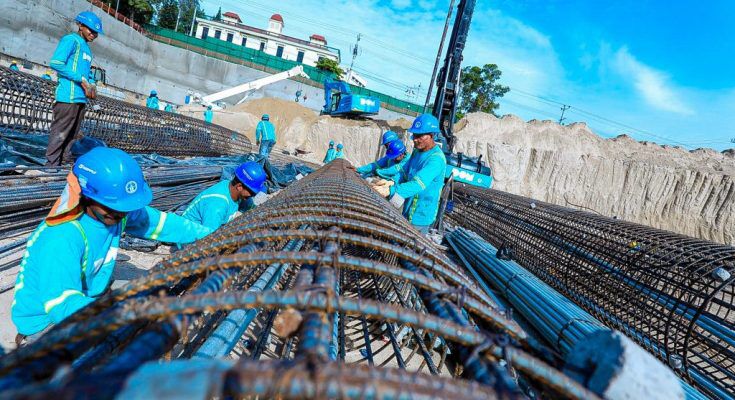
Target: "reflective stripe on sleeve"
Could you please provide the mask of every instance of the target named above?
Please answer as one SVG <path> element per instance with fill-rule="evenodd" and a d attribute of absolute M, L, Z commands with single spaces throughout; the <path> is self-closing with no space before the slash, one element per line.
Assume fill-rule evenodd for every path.
<path fill-rule="evenodd" d="M 150 239 L 155 240 L 157 240 L 158 237 L 162 231 L 167 217 L 167 213 L 163 212 L 161 212 L 161 217 L 160 215 L 159 221 L 153 233 L 151 234 Z"/>
<path fill-rule="evenodd" d="M 65 290 L 61 295 L 44 303 L 44 309 L 47 314 L 55 307 L 61 304 L 69 297 L 73 295 L 80 295 L 84 296 L 84 294 L 77 290 Z"/>

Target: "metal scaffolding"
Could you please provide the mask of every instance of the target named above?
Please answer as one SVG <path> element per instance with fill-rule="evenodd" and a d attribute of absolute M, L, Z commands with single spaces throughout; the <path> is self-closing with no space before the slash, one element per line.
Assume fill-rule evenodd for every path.
<path fill-rule="evenodd" d="M 248 138 L 234 131 L 190 117 L 151 109 L 102 96 L 98 96 L 95 100 L 89 100 L 80 130 L 81 134 L 103 140 L 110 146 L 120 148 L 132 153 L 155 153 L 171 156 L 218 156 L 224 154 L 238 155 L 251 152 L 252 144 Z M 5 67 L 0 67 L 0 133 L 48 134 L 53 115 L 52 110 L 56 83 L 25 73 L 13 71 Z"/>
<path fill-rule="evenodd" d="M 147 275 L 110 292 L 50 330 L 37 341 L 0 358 L 0 394 L 7 396 L 83 396 L 92 393 L 97 398 L 140 395 L 190 396 L 206 387 L 209 396 L 229 397 L 256 396 L 294 398 L 361 398 L 379 394 L 381 398 L 517 398 L 530 391 L 569 398 L 593 398 L 597 397 L 554 367 L 559 360 L 531 338 L 452 262 L 406 222 L 401 214 L 360 179 L 345 160 L 336 160 L 281 191 L 264 204 L 162 262 Z"/>
<path fill-rule="evenodd" d="M 499 258 L 513 259 L 607 325 L 623 332 L 669 365 L 677 373 L 712 396 L 726 398 L 735 396 L 735 290 L 733 286 L 735 266 L 735 248 L 541 202 L 495 190 L 480 190 L 463 185 L 454 192 L 455 211 L 447 216 L 451 222 L 474 231 L 498 248 Z"/>

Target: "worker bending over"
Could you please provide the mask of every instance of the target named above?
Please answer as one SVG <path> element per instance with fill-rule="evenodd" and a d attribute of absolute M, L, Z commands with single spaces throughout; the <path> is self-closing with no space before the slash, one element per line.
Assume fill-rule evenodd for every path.
<path fill-rule="evenodd" d="M 152 109 L 159 110 L 159 100 L 157 96 L 157 92 L 156 90 L 152 90 L 149 96 L 146 101 L 146 107 Z"/>
<path fill-rule="evenodd" d="M 78 32 L 68 34 L 61 39 L 50 61 L 50 67 L 57 72 L 58 82 L 55 93 L 55 102 L 53 106 L 53 118 L 50 128 L 49 140 L 46 152 L 46 166 L 60 166 L 64 161 L 72 162 L 70 152 L 71 144 L 79 131 L 84 114 L 87 99 L 94 99 L 96 95 L 96 88 L 93 82 L 88 81 L 93 57 L 88 44 L 95 40 L 99 34 L 103 34 L 101 20 L 93 13 L 89 11 L 83 11 L 75 17 L 78 27 Z"/>
<path fill-rule="evenodd" d="M 404 157 L 399 160 L 395 157 L 391 158 L 385 156 L 375 161 L 357 168 L 358 173 L 365 177 L 375 175 L 378 169 L 384 169 L 395 166 L 390 175 L 394 176 L 400 174 L 408 160 L 408 158 Z M 389 130 L 385 132 L 382 136 L 381 144 L 388 150 L 390 144 L 397 141 L 402 143 L 397 133 Z"/>
<path fill-rule="evenodd" d="M 392 180 L 394 182 L 400 182 L 401 176 L 405 174 L 404 166 L 408 162 L 407 149 L 401 140 L 396 140 L 389 143 L 386 154 L 386 160 L 385 164 L 390 165 L 385 168 L 378 168 L 369 172 L 362 174 L 363 177 L 376 176 L 386 179 Z"/>
<path fill-rule="evenodd" d="M 17 278 L 11 312 L 12 320 L 18 331 L 17 344 L 34 340 L 50 327 L 92 302 L 106 291 L 110 283 L 119 246 L 120 237 L 123 232 L 134 236 L 176 243 L 193 242 L 211 233 L 210 229 L 178 216 L 147 207 L 152 199 L 152 193 L 137 162 L 122 150 L 103 147 L 96 147 L 80 157 L 67 177 L 67 185 L 47 217 L 30 236 Z"/>
<path fill-rule="evenodd" d="M 395 205 L 402 206 L 404 217 L 417 229 L 423 233 L 428 233 L 429 227 L 435 222 L 439 204 L 440 196 L 444 183 L 444 176 L 446 168 L 446 159 L 442 150 L 435 142 L 435 136 L 440 133 L 438 120 L 430 114 L 422 114 L 415 119 L 409 131 L 412 135 L 414 149 L 404 168 L 405 172 L 396 184 L 391 181 L 383 181 L 374 185 L 374 189 L 387 198 Z"/>
<path fill-rule="evenodd" d="M 16 60 L 12 60 L 9 66 L 9 69 L 13 71 L 19 72 L 20 70 L 19 66 L 19 62 Z"/>
<path fill-rule="evenodd" d="M 256 128 L 255 136 L 256 140 L 256 144 L 260 144 L 259 153 L 267 158 L 276 142 L 276 134 L 274 125 L 270 123 L 268 114 L 263 114 Z"/>
<path fill-rule="evenodd" d="M 344 159 L 346 158 L 343 152 L 343 144 L 339 143 L 338 145 L 337 143 L 336 149 L 335 158 L 339 158 Z"/>
<path fill-rule="evenodd" d="M 336 152 L 334 148 L 334 144 L 335 144 L 333 140 L 329 140 L 329 147 L 327 151 L 323 160 L 323 164 L 324 162 L 325 164 L 330 162 L 336 158 Z"/>
<path fill-rule="evenodd" d="M 51 81 L 52 79 L 53 81 L 52 72 L 50 69 L 46 69 L 44 73 L 41 77 L 42 79 Z"/>
<path fill-rule="evenodd" d="M 250 161 L 239 166 L 235 169 L 233 178 L 228 181 L 222 181 L 201 192 L 191 203 L 183 213 L 183 217 L 214 230 L 232 220 L 239 209 L 245 211 L 255 207 L 253 199 L 258 192 L 265 192 L 267 175 L 262 166 L 256 162 Z"/>

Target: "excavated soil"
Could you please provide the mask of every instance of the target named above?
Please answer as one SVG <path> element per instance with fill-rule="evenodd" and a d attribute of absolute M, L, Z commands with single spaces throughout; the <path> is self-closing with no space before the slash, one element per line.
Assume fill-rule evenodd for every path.
<path fill-rule="evenodd" d="M 636 141 L 625 135 L 606 140 L 595 134 L 583 122 L 562 126 L 552 121 L 524 121 L 512 115 L 501 118 L 475 112 L 456 125 L 456 150 L 474 156 L 482 154 L 493 170 L 497 189 L 569 207 L 592 210 L 601 214 L 726 244 L 735 245 L 735 151 L 731 150 L 720 153 L 710 149 L 686 150 L 676 147 Z M 329 140 L 344 144 L 347 159 L 358 166 L 381 156 L 379 139 L 383 131 L 391 129 L 399 133 L 410 147 L 405 130 L 411 125 L 409 120 L 380 121 L 371 119 L 359 120 L 321 116 L 295 102 L 269 98 L 253 100 L 215 113 L 214 122 L 244 134 L 253 139 L 255 126 L 263 113 L 268 113 L 277 130 L 278 138 L 277 145 L 310 161 L 322 162 Z M 201 106 L 187 106 L 181 113 L 193 112 L 200 119 L 203 115 Z"/>

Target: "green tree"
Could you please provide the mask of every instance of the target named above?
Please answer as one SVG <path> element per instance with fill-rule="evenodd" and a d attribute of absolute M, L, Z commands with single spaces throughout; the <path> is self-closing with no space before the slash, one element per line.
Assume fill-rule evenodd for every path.
<path fill-rule="evenodd" d="M 191 27 L 194 14 L 196 11 L 196 16 L 201 18 L 205 17 L 204 11 L 199 8 L 199 0 L 179 0 L 179 5 L 181 8 L 181 10 L 178 33 L 179 32 L 187 34 L 191 31 Z"/>
<path fill-rule="evenodd" d="M 216 21 L 221 21 L 222 19 L 222 11 L 220 6 L 217 13 L 214 17 L 213 20 Z"/>
<path fill-rule="evenodd" d="M 320 57 L 315 66 L 318 69 L 325 71 L 331 72 L 337 80 L 341 80 L 344 73 L 344 71 L 339 65 L 337 61 L 324 57 Z"/>
<path fill-rule="evenodd" d="M 179 3 L 175 0 L 164 0 L 161 5 L 160 9 L 158 11 L 158 26 L 169 29 L 175 29 L 179 15 Z"/>
<path fill-rule="evenodd" d="M 470 112 L 483 112 L 492 114 L 497 116 L 495 111 L 499 106 L 497 99 L 503 96 L 511 89 L 496 82 L 502 74 L 496 64 L 486 64 L 482 67 L 474 66 L 469 66 L 462 69 L 461 83 L 461 92 L 456 119 L 460 119 Z"/>

